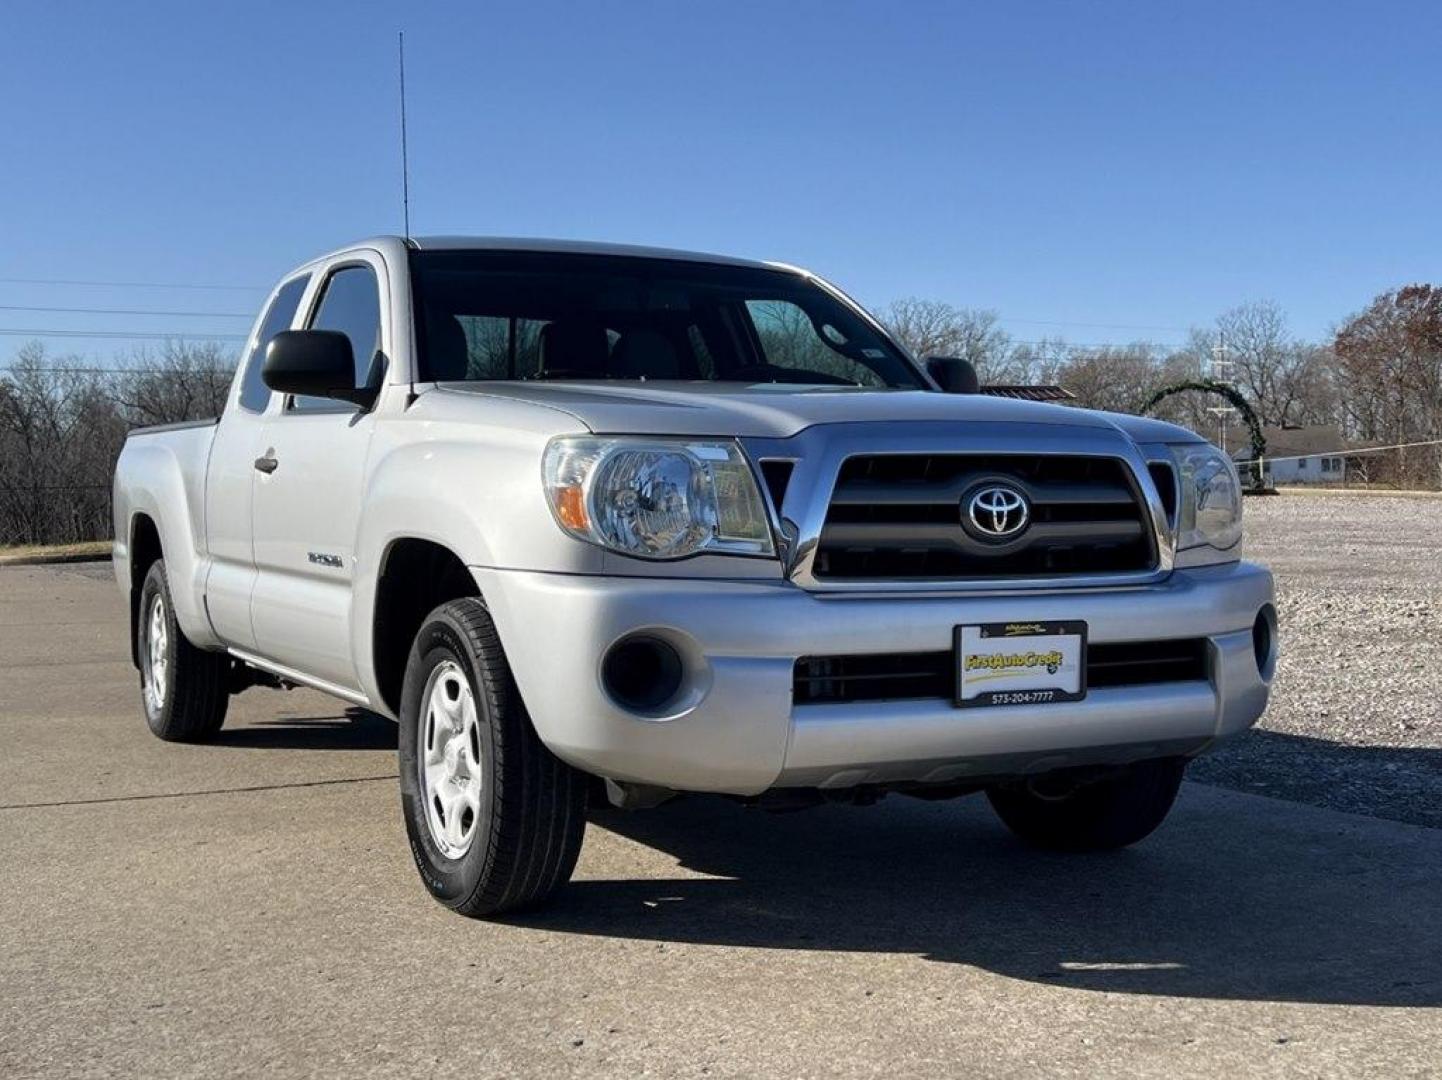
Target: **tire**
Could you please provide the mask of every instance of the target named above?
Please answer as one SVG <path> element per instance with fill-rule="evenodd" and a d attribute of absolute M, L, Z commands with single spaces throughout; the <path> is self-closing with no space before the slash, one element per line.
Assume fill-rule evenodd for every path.
<path fill-rule="evenodd" d="M 215 735 L 221 729 L 228 706 L 230 658 L 225 654 L 198 649 L 185 637 L 176 620 L 164 562 L 158 559 L 150 566 L 141 588 L 136 625 L 136 655 L 139 661 L 142 704 L 150 731 L 162 740 L 178 742 L 203 742 Z"/>
<path fill-rule="evenodd" d="M 1101 851 L 1121 848 L 1136 843 L 1154 831 L 1166 818 L 1176 798 L 1188 762 L 1184 758 L 1142 761 L 1128 766 L 1119 774 L 1079 786 L 1061 797 L 1040 795 L 1032 783 L 1000 786 L 987 790 L 988 799 L 1000 819 L 1018 838 L 1035 847 L 1065 851 Z"/>
<path fill-rule="evenodd" d="M 412 855 L 423 882 L 438 901 L 469 917 L 495 916 L 541 905 L 569 881 L 582 845 L 589 778 L 558 759 L 540 741 L 521 699 L 489 613 L 479 598 L 445 603 L 430 613 L 414 641 L 405 672 L 399 730 L 399 770 L 403 813 Z"/>

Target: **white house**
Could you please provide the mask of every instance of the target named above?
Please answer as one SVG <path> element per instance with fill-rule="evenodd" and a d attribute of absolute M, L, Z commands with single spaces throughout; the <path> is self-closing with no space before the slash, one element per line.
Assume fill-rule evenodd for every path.
<path fill-rule="evenodd" d="M 1341 484 L 1345 475 L 1345 460 L 1342 436 L 1334 425 L 1312 425 L 1299 427 L 1263 427 L 1263 434 L 1266 441 L 1265 476 L 1266 486 L 1310 484 Z M 1251 446 L 1245 446 L 1232 453 L 1233 459 L 1240 463 L 1252 459 Z"/>

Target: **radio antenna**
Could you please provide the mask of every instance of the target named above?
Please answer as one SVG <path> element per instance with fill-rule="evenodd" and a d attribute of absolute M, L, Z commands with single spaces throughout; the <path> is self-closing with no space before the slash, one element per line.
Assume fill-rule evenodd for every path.
<path fill-rule="evenodd" d="M 399 61 L 400 123 L 403 191 L 403 219 L 405 240 L 410 241 L 409 211 L 409 184 L 406 109 L 405 72 L 404 30 L 398 33 Z"/>
<path fill-rule="evenodd" d="M 410 244 L 409 199 L 409 179 L 406 110 L 404 30 L 398 32 L 400 120 L 402 179 L 403 191 L 403 225 L 406 244 Z M 415 387 L 417 358 L 412 350 L 409 367 L 410 384 L 404 407 L 408 409 L 417 399 Z"/>

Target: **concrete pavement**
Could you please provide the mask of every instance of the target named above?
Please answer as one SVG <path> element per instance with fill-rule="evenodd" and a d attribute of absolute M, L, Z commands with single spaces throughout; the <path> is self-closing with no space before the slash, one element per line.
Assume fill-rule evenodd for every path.
<path fill-rule="evenodd" d="M 893 797 L 878 806 L 771 815 L 701 799 L 630 815 L 606 814 L 590 827 L 576 882 L 556 907 L 513 923 L 468 922 L 433 904 L 417 882 L 405 847 L 394 781 L 395 726 L 312 693 L 253 690 L 236 699 L 222 739 L 211 747 L 169 746 L 151 738 L 141 717 L 119 599 L 105 567 L 0 569 L 0 1076 L 373 1075 L 558 1076 L 1442 1075 L 1442 832 L 1189 784 L 1164 830 L 1133 850 L 1106 857 L 1043 856 L 1018 848 L 977 799 L 933 805 Z"/>

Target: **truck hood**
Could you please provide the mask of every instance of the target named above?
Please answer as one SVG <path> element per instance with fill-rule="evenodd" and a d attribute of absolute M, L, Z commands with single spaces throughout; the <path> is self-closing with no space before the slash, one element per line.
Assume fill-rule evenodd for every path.
<path fill-rule="evenodd" d="M 1009 422 L 1120 430 L 1139 442 L 1200 442 L 1189 430 L 1151 419 L 984 395 L 954 395 L 927 391 L 708 382 L 533 382 L 440 383 L 442 391 L 518 400 L 567 413 L 592 432 L 715 437 L 788 438 L 813 425 L 868 422 Z"/>

